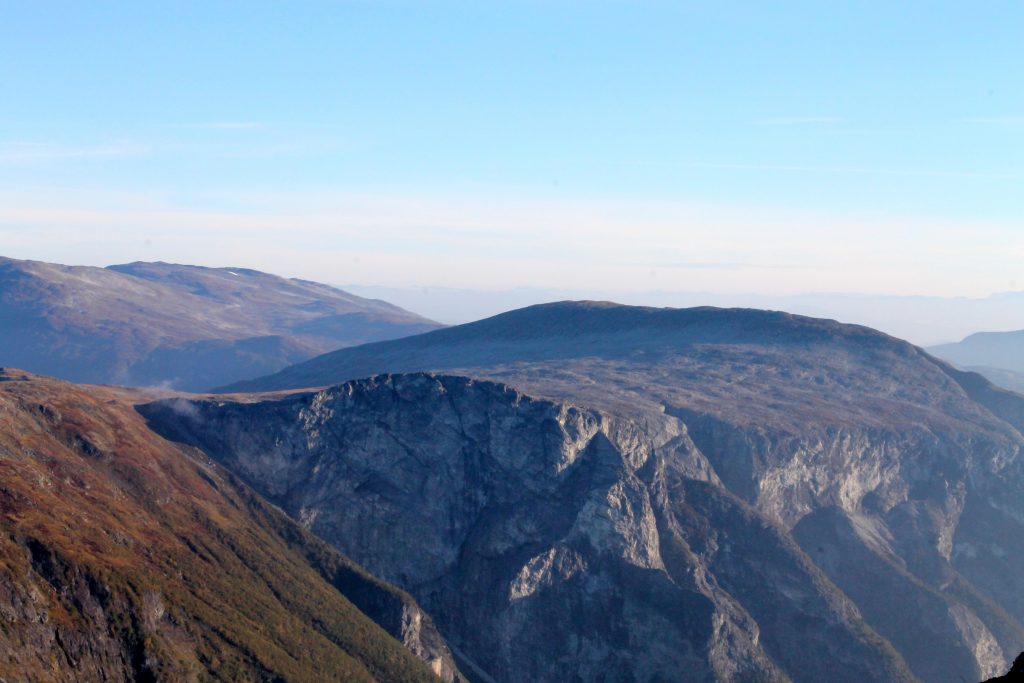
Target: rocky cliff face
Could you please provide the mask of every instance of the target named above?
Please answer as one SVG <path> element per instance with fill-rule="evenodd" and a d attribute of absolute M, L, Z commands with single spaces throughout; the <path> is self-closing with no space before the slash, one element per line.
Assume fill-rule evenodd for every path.
<path fill-rule="evenodd" d="M 1019 683 L 1024 680 L 1024 652 L 1017 657 L 1008 673 L 1003 676 L 992 678 L 984 683 Z"/>
<path fill-rule="evenodd" d="M 1024 648 L 1024 545 L 1024 468 L 1021 457 L 1024 399 L 939 363 L 919 349 L 871 330 L 770 312 L 632 309 L 605 304 L 557 304 L 415 337 L 336 352 L 267 380 L 274 387 L 385 370 L 443 369 L 502 381 L 545 401 L 514 394 L 502 411 L 491 406 L 506 389 L 455 389 L 463 379 L 381 378 L 281 401 L 241 405 L 228 401 L 196 404 L 201 420 L 171 419 L 165 405 L 160 427 L 200 446 L 245 477 L 307 526 L 415 594 L 440 621 L 443 632 L 497 680 L 586 680 L 599 672 L 642 680 L 703 678 L 819 680 L 845 676 L 867 680 L 977 680 L 1006 670 L 1008 656 Z M 378 532 L 365 532 L 377 514 L 388 520 Z M 545 406 L 552 416 L 543 419 L 523 406 Z"/>
<path fill-rule="evenodd" d="M 897 539 L 875 518 L 842 510 L 840 493 L 868 478 L 864 488 L 889 479 L 846 468 L 829 504 L 807 503 L 821 514 L 800 516 L 801 526 L 729 491 L 682 421 L 666 415 L 657 426 L 561 403 L 532 399 L 502 385 L 444 376 L 408 375 L 356 381 L 331 390 L 263 403 L 166 401 L 141 408 L 154 426 L 169 436 L 199 445 L 309 527 L 381 576 L 408 589 L 438 621 L 440 629 L 470 662 L 496 681 L 797 680 L 934 680 L 943 665 L 976 672 L 1005 664 L 999 640 L 973 607 L 915 579 L 894 546 L 915 542 L 926 546 L 958 504 L 940 510 L 914 505 L 891 516 L 914 531 Z M 931 616 L 928 628 L 959 647 L 944 660 L 935 646 L 893 647 L 922 633 L 917 627 L 905 639 L 881 610 L 906 611 L 916 599 L 912 618 Z M 905 584 L 905 605 L 875 604 L 863 596 L 875 577 L 863 577 L 842 558 L 850 547 L 863 549 L 857 566 L 874 564 L 876 576 Z M 836 434 L 837 442 L 817 447 L 836 459 L 865 460 L 870 444 Z M 740 458 L 740 436 L 720 436 Z M 879 493 L 878 509 L 895 509 L 891 500 Z M 1014 639 L 1015 620 L 1007 617 L 1005 638 Z M 933 671 L 922 662 L 929 657 L 940 658 Z M 864 468 L 886 471 L 883 460 Z M 913 482 L 904 482 L 904 503 Z M 934 558 L 922 549 L 922 564 Z"/>
<path fill-rule="evenodd" d="M 318 682 L 328 680 L 422 682 L 459 679 L 451 654 L 428 618 L 407 594 L 375 578 L 288 519 L 200 453 L 171 444 L 152 433 L 131 406 L 142 395 L 108 388 L 83 388 L 14 371 L 0 371 L 0 680 L 15 682 L 64 681 L 198 681 L 225 680 Z M 402 639 L 420 659 L 395 640 Z"/>

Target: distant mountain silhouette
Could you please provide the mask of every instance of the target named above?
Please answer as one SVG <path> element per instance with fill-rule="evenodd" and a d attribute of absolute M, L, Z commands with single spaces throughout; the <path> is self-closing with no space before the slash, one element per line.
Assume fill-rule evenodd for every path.
<path fill-rule="evenodd" d="M 998 384 L 1014 390 L 1024 390 L 1024 330 L 1007 332 L 980 332 L 969 336 L 959 342 L 928 347 L 930 352 L 963 368 L 973 370 L 985 375 Z"/>
<path fill-rule="evenodd" d="M 929 352 L 962 366 L 984 366 L 1001 368 L 1024 373 L 1024 330 L 1005 332 L 981 332 L 973 334 L 958 342 L 930 347 Z"/>
<path fill-rule="evenodd" d="M 383 299 L 447 323 L 462 323 L 477 320 L 511 310 L 550 301 L 615 299 L 623 304 L 682 308 L 705 305 L 727 308 L 751 308 L 787 311 L 813 317 L 825 317 L 868 326 L 919 344 L 936 344 L 963 337 L 978 330 L 1024 328 L 1024 292 L 1016 291 L 997 293 L 981 298 L 840 293 L 808 293 L 788 295 L 749 292 L 721 293 L 702 291 L 643 290 L 628 292 L 588 289 L 551 289 L 528 287 L 500 290 L 481 290 L 440 287 L 394 287 L 339 284 L 342 288 L 358 295 Z"/>
<path fill-rule="evenodd" d="M 102 268 L 70 266 L 0 258 L 0 363 L 79 382 L 110 383 L 141 386 L 162 385 L 194 391 L 272 371 L 338 347 L 413 334 L 437 328 L 438 324 L 382 301 L 361 298 L 319 283 L 284 278 L 248 269 L 202 267 L 161 263 L 133 263 Z"/>

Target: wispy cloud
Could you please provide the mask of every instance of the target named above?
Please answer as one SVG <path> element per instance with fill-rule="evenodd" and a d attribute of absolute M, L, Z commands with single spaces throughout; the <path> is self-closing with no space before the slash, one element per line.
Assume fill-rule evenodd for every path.
<path fill-rule="evenodd" d="M 266 128 L 267 124 L 263 122 L 255 121 L 209 121 L 207 122 L 198 122 L 179 124 L 175 124 L 174 127 L 179 128 L 205 129 L 212 130 L 254 130 Z"/>
<path fill-rule="evenodd" d="M 977 117 L 966 119 L 965 122 L 975 124 L 1011 127 L 1024 127 L 1024 116 L 998 116 L 994 117 Z"/>
<path fill-rule="evenodd" d="M 839 117 L 829 116 L 790 116 L 786 117 L 774 117 L 755 121 L 756 125 L 769 126 L 791 126 L 814 125 L 822 125 L 842 123 L 843 119 Z"/>
<path fill-rule="evenodd" d="M 1024 174 L 918 169 L 905 169 L 841 166 L 795 165 L 771 164 L 713 163 L 693 162 L 679 164 L 690 168 L 782 172 L 817 173 L 892 176 L 923 177 L 978 179 L 1024 180 Z"/>
<path fill-rule="evenodd" d="M 802 267 L 794 265 L 774 263 L 740 262 L 689 261 L 678 261 L 674 262 L 658 262 L 652 263 L 653 267 L 670 269 L 693 270 L 737 270 L 760 269 L 789 269 Z"/>
<path fill-rule="evenodd" d="M 277 144 L 257 145 L 247 145 L 241 148 L 223 149 L 208 152 L 212 157 L 230 159 L 266 159 L 282 157 L 316 156 L 332 154 L 345 149 L 345 144 L 336 141 L 325 140 L 321 141 L 283 142 Z"/>
<path fill-rule="evenodd" d="M 47 143 L 23 142 L 0 142 L 0 163 L 41 162 L 49 161 L 105 159 L 140 156 L 151 153 L 152 149 L 145 145 L 122 143 L 99 145 L 70 145 Z"/>
<path fill-rule="evenodd" d="M 49 187 L 40 192 L 0 190 L 0 241 L 11 256 L 61 261 L 88 257 L 97 262 L 162 259 L 211 264 L 226 253 L 245 266 L 314 279 L 403 286 L 426 283 L 448 287 L 521 285 L 527 271 L 534 285 L 549 287 L 615 287 L 624 291 L 670 288 L 692 290 L 798 292 L 813 287 L 833 291 L 883 291 L 909 293 L 983 293 L 1004 287 L 1017 274 L 1024 251 L 1024 234 L 1019 225 L 883 216 L 808 213 L 776 207 L 743 207 L 581 197 L 575 199 L 477 193 L 453 196 L 269 192 L 233 197 L 223 206 L 182 206 L 158 197 L 98 197 L 92 192 L 57 193 Z"/>

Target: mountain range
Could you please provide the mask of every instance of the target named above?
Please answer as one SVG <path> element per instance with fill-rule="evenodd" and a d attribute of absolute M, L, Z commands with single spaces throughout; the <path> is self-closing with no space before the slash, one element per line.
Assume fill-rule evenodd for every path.
<path fill-rule="evenodd" d="M 325 286 L 242 270 L 144 264 L 89 269 L 0 261 L 1 361 L 45 357 L 65 374 L 200 388 L 222 383 L 216 394 L 71 384 L 18 370 L 0 370 L 0 651 L 2 680 L 295 681 L 351 680 L 509 683 L 579 681 L 975 681 L 1000 675 L 1024 646 L 1024 398 L 872 328 L 759 309 L 653 308 L 580 300 L 534 306 L 446 328 L 381 302 L 362 300 Z M 321 349 L 392 334 L 412 334 L 312 354 Z"/>
<path fill-rule="evenodd" d="M 938 360 L 916 346 L 863 327 L 775 312 L 733 309 L 653 309 L 594 302 L 563 302 L 515 311 L 478 322 L 332 352 L 266 377 L 224 388 L 233 392 L 329 387 L 272 399 L 250 394 L 158 402 L 140 408 L 162 435 L 201 448 L 301 523 L 375 573 L 407 590 L 432 614 L 454 650 L 494 681 L 793 680 L 914 681 L 978 680 L 1002 673 L 1024 644 L 1024 516 L 1022 463 L 1024 398 Z"/>
<path fill-rule="evenodd" d="M 928 348 L 930 352 L 959 366 L 982 374 L 995 383 L 1018 392 L 1024 392 L 1024 330 L 1005 332 L 981 332 L 970 335 L 960 342 L 940 345 Z"/>
<path fill-rule="evenodd" d="M 382 301 L 360 298 L 329 286 L 238 268 L 210 268 L 162 263 L 133 263 L 102 268 L 64 265 L 0 258 L 0 357 L 6 365 L 78 382 L 147 386 L 164 386 L 193 391 L 270 372 L 339 347 L 437 329 L 438 324 Z"/>
<path fill-rule="evenodd" d="M 833 318 L 844 322 L 868 326 L 920 345 L 934 345 L 962 338 L 980 330 L 1010 330 L 1024 328 L 1024 291 L 1004 291 L 981 297 L 871 294 L 852 292 L 811 292 L 796 294 L 775 294 L 764 292 L 734 292 L 654 289 L 608 290 L 524 287 L 512 289 L 462 289 L 447 287 L 398 287 L 343 284 L 342 289 L 361 296 L 380 298 L 446 323 L 461 324 L 532 305 L 561 300 L 595 300 L 612 299 L 622 304 L 679 308 L 705 305 L 778 310 L 814 317 Z"/>

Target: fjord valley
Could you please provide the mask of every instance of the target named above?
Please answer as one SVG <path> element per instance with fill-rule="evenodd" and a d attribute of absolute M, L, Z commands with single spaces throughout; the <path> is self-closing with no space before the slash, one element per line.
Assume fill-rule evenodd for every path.
<path fill-rule="evenodd" d="M 3 364 L 78 382 L 142 386 L 162 386 L 195 391 L 269 372 L 343 346 L 413 334 L 437 328 L 438 324 L 382 301 L 361 298 L 316 282 L 284 278 L 243 268 L 211 268 L 163 263 L 131 263 L 104 268 L 62 265 L 0 258 L 0 358 Z"/>
<path fill-rule="evenodd" d="M 776 680 L 916 681 L 979 680 L 1001 674 L 1024 645 L 1024 496 L 1023 436 L 1024 398 L 934 358 L 919 348 L 871 329 L 776 312 L 738 309 L 653 309 L 594 302 L 565 302 L 522 309 L 474 323 L 333 352 L 260 379 L 226 388 L 238 392 L 328 387 L 282 397 L 248 393 L 161 400 L 138 407 L 164 437 L 201 449 L 299 522 L 374 573 L 408 591 L 430 613 L 465 669 L 493 681 L 707 681 Z"/>

